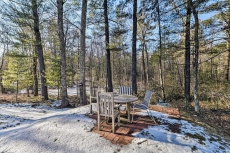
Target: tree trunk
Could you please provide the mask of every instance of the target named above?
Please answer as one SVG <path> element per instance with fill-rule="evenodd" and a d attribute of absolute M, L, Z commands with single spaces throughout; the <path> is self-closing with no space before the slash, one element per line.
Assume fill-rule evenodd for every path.
<path fill-rule="evenodd" d="M 211 59 L 211 63 L 210 74 L 209 78 L 211 79 L 214 75 L 215 76 L 213 72 L 214 72 L 213 68 L 214 62 L 212 61 L 214 61 L 212 57 Z M 211 52 L 210 50 L 211 54 L 212 55 L 213 55 L 213 51 L 212 53 L 213 49 L 213 42 L 214 38 L 212 33 L 211 47 L 210 48 Z"/>
<path fill-rule="evenodd" d="M 67 98 L 67 92 L 66 75 L 66 59 L 65 42 L 64 36 L 63 19 L 63 7 L 64 3 L 63 0 L 57 0 L 58 14 L 58 30 L 60 46 L 61 66 L 61 88 L 62 100 L 61 107 L 65 107 L 69 105 L 69 102 Z"/>
<path fill-rule="evenodd" d="M 137 60 L 136 49 L 137 33 L 137 0 L 134 0 L 133 3 L 133 27 L 132 42 L 132 92 L 133 92 L 132 94 L 136 95 L 137 93 Z"/>
<path fill-rule="evenodd" d="M 33 60 L 33 92 L 34 96 L 38 96 L 38 84 L 37 69 L 37 55 L 38 54 L 34 53 Z"/>
<path fill-rule="evenodd" d="M 183 78 L 181 76 L 179 66 L 177 60 L 175 61 L 176 63 L 175 62 L 176 66 L 177 72 L 178 75 L 181 88 L 183 88 L 183 79 L 182 81 Z M 182 74 L 182 76 L 183 76 L 183 75 Z"/>
<path fill-rule="evenodd" d="M 39 64 L 39 68 L 41 81 L 41 87 L 42 95 L 45 100 L 48 100 L 48 94 L 46 82 L 45 73 L 45 67 L 43 55 L 43 49 L 41 40 L 41 36 L 39 28 L 39 20 L 38 11 L 37 0 L 31 0 L 32 4 L 33 17 L 34 25 L 34 32 L 36 41 L 35 44 L 35 48 L 38 55 Z"/>
<path fill-rule="evenodd" d="M 146 63 L 146 73 L 145 71 L 146 75 L 147 88 L 149 88 L 149 65 L 148 60 L 149 62 L 148 55 L 147 46 L 145 42 L 145 53 L 146 61 L 145 59 Z"/>
<path fill-rule="evenodd" d="M 164 81 L 163 69 L 162 62 L 162 41 L 161 30 L 161 26 L 160 11 L 159 6 L 159 2 L 158 0 L 157 9 L 158 19 L 159 35 L 159 68 L 160 78 L 161 92 L 163 101 L 165 101 L 165 96 Z"/>
<path fill-rule="evenodd" d="M 199 112 L 200 109 L 199 105 L 198 90 L 198 67 L 199 51 L 199 24 L 198 13 L 195 9 L 194 6 L 192 6 L 194 18 L 195 20 L 195 48 L 194 52 L 193 67 L 194 83 L 194 94 L 195 110 L 197 112 Z"/>
<path fill-rule="evenodd" d="M 2 82 L 2 78 L 3 66 L 5 57 L 5 53 L 8 51 L 8 47 L 5 46 L 5 43 L 4 46 L 4 47 L 1 60 L 0 71 L 0 95 L 4 93 L 5 93 L 5 92 Z M 8 46 L 8 44 L 6 45 Z"/>
<path fill-rule="evenodd" d="M 82 0 L 82 6 L 81 23 L 80 40 L 80 49 L 81 47 L 80 52 L 80 81 L 82 84 L 82 89 L 83 89 L 80 93 L 80 103 L 86 105 L 87 103 L 86 95 L 85 80 L 85 52 L 86 54 L 85 43 L 86 27 L 86 22 L 87 6 L 87 0 Z"/>
<path fill-rule="evenodd" d="M 229 81 L 229 76 L 230 62 L 230 40 L 228 40 L 227 43 L 228 57 L 227 63 L 226 76 L 226 80 Z M 230 38 L 228 38 L 226 39 L 230 39 Z"/>
<path fill-rule="evenodd" d="M 26 88 L 27 96 L 28 97 L 30 97 L 29 86 Z"/>
<path fill-rule="evenodd" d="M 146 71 L 145 58 L 145 37 L 143 37 L 142 50 L 142 62 L 143 70 L 144 74 L 143 72 L 144 87 L 146 88 L 147 82 Z"/>
<path fill-rule="evenodd" d="M 187 111 L 188 103 L 189 101 L 190 103 L 190 27 L 191 11 L 191 0 L 187 0 L 187 6 L 186 11 L 187 9 L 186 17 L 185 34 L 185 64 L 184 72 L 185 84 L 184 88 L 185 100 L 185 107 Z"/>
<path fill-rule="evenodd" d="M 104 12 L 105 28 L 105 35 L 106 49 L 107 67 L 107 80 L 108 86 L 107 91 L 109 92 L 113 92 L 112 79 L 111 65 L 110 54 L 110 48 L 109 44 L 110 46 L 109 37 L 109 26 L 108 17 L 108 13 L 107 8 L 108 10 L 107 1 L 108 0 L 104 0 Z"/>
<path fill-rule="evenodd" d="M 226 15 L 228 19 L 227 22 L 227 26 L 225 27 L 228 27 L 226 31 L 227 40 L 227 44 L 228 56 L 227 64 L 226 75 L 226 80 L 229 81 L 229 77 L 230 63 L 230 4 L 228 4 L 228 11 Z"/>
<path fill-rule="evenodd" d="M 19 81 L 17 80 L 16 83 L 16 103 L 18 99 L 18 97 L 19 88 L 18 87 Z M 18 73 L 17 71 L 17 75 L 18 76 Z M 17 77 L 17 79 L 19 78 Z"/>
<path fill-rule="evenodd" d="M 2 82 L 2 76 L 0 76 L 0 94 L 1 96 L 4 92 L 5 94 L 4 88 Z"/>

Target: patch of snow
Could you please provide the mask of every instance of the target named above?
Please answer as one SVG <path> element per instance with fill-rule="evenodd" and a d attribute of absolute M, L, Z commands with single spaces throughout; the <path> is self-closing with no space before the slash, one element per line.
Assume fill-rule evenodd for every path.
<path fill-rule="evenodd" d="M 214 153 L 212 152 L 221 153 L 230 153 L 230 144 L 226 142 L 220 137 L 209 134 L 200 126 L 196 126 L 184 120 L 173 119 L 169 118 L 167 114 L 159 113 L 161 112 L 151 111 L 152 115 L 159 121 L 165 124 L 162 125 L 150 126 L 140 132 L 134 134 L 134 139 L 129 145 L 121 146 L 113 144 L 96 133 L 91 132 L 96 122 L 94 119 L 88 118 L 85 114 L 89 113 L 89 105 L 83 106 L 76 108 L 55 109 L 54 107 L 59 105 L 61 101 L 55 101 L 52 105 L 40 104 L 36 105 L 32 104 L 0 104 L 0 152 L 29 153 L 33 152 L 34 153 L 46 152 L 55 153 L 62 153 L 66 152 L 71 153 L 85 153 L 98 152 L 103 153 L 114 152 L 125 153 L 129 152 L 136 153 L 142 152 L 147 153 L 157 152 L 162 153 L 173 153 L 177 152 L 184 153 Z M 172 132 L 168 126 L 168 123 L 180 125 L 180 132 L 176 133 Z M 147 111 L 137 112 L 143 115 L 147 115 Z M 93 105 L 93 111 L 97 110 L 95 102 Z M 200 141 L 199 137 L 204 139 Z"/>

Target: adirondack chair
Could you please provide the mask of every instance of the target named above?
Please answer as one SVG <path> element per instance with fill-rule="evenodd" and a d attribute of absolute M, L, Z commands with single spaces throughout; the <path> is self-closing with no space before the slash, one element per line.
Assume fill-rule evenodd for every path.
<path fill-rule="evenodd" d="M 153 92 L 149 90 L 147 90 L 145 94 L 144 101 L 143 99 L 142 103 L 138 103 L 134 104 L 131 106 L 133 110 L 133 111 L 132 116 L 132 122 L 134 117 L 135 112 L 134 110 L 137 109 L 139 109 L 146 110 L 150 118 L 156 123 L 156 122 L 149 109 L 150 100 L 152 96 Z"/>
<path fill-rule="evenodd" d="M 119 109 L 115 109 L 114 101 L 113 92 L 107 92 L 103 93 L 99 92 L 97 94 L 97 98 L 98 120 L 98 130 L 101 130 L 101 124 L 105 121 L 110 117 L 112 120 L 112 132 L 115 133 L 115 127 L 120 125 L 120 114 Z M 105 119 L 101 121 L 101 116 L 105 117 Z M 118 122 L 116 123 L 115 124 L 115 119 L 118 118 Z"/>

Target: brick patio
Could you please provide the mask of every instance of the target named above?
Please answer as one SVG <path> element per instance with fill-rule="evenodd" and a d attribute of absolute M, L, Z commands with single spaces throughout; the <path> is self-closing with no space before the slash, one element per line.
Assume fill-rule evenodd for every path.
<path fill-rule="evenodd" d="M 149 116 L 146 116 L 134 115 L 134 121 L 131 123 L 129 123 L 121 121 L 121 125 L 115 129 L 115 134 L 112 133 L 112 127 L 111 123 L 102 122 L 104 123 L 101 126 L 101 131 L 99 131 L 97 127 L 97 122 L 92 131 L 99 134 L 106 139 L 111 141 L 111 143 L 116 144 L 122 145 L 126 145 L 130 143 L 134 138 L 134 134 L 141 131 L 149 126 L 155 126 L 156 124 L 151 120 Z M 150 109 L 161 112 L 166 113 L 174 117 L 178 118 L 180 117 L 179 110 L 174 108 L 157 106 L 156 105 L 152 105 L 151 104 Z M 178 125 L 171 125 L 171 130 L 176 132 L 179 128 Z M 97 120 L 97 112 L 94 112 L 93 115 L 88 115 L 89 117 L 94 119 Z M 157 123 L 160 124 L 162 123 Z"/>
<path fill-rule="evenodd" d="M 101 131 L 98 130 L 97 125 L 97 124 L 94 126 L 93 131 L 94 132 L 99 134 L 106 139 L 111 141 L 111 143 L 115 144 L 126 145 L 130 143 L 134 138 L 133 134 L 142 130 L 146 128 L 148 128 L 148 126 L 153 126 L 156 124 L 147 116 L 143 116 L 135 115 L 134 117 L 134 121 L 131 123 L 129 123 L 121 121 L 121 125 L 115 129 L 115 134 L 112 133 L 112 127 L 111 123 L 109 123 L 103 122 L 101 126 Z M 94 111 L 93 115 L 89 115 L 89 117 L 94 119 L 97 120 L 97 113 L 95 112 Z"/>

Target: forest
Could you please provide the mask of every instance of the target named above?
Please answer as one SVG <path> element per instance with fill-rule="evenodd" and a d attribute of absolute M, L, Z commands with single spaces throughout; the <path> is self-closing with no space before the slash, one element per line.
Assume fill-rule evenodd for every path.
<path fill-rule="evenodd" d="M 229 92 L 230 44 L 230 4 L 228 0 L 135 0 L 89 0 L 56 0 L 2 0 L 0 4 L 1 8 L 0 13 L 0 51 L 1 55 L 0 72 L 0 86 L 1 94 L 12 93 L 17 93 L 22 89 L 27 89 L 29 97 L 29 89 L 33 89 L 33 96 L 41 94 L 44 100 L 49 100 L 48 88 L 57 88 L 61 90 L 62 107 L 69 106 L 67 88 L 75 86 L 81 83 L 83 87 L 80 96 L 80 104 L 87 104 L 86 95 L 86 82 L 95 82 L 110 92 L 122 85 L 132 86 L 133 94 L 139 95 L 148 88 L 155 92 L 151 102 L 156 103 L 160 100 L 168 102 L 172 105 L 194 110 L 199 113 L 201 109 L 230 109 Z"/>

